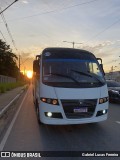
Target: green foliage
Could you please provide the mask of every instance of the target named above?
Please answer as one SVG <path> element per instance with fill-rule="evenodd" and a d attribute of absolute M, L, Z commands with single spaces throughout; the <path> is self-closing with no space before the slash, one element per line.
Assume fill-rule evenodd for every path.
<path fill-rule="evenodd" d="M 21 86 L 25 85 L 25 82 L 17 82 L 15 83 L 0 83 L 0 93 L 5 93 L 5 92 L 15 88 L 17 87 L 21 87 Z"/>
<path fill-rule="evenodd" d="M 0 93 L 5 93 L 6 91 L 6 87 L 5 89 L 4 85 L 0 85 Z"/>
<path fill-rule="evenodd" d="M 16 63 L 17 57 L 13 52 L 12 54 L 12 50 L 11 50 L 9 45 L 8 45 L 0 39 L 0 74 L 3 75 L 4 75 L 17 78 L 18 76 L 19 70 Z"/>

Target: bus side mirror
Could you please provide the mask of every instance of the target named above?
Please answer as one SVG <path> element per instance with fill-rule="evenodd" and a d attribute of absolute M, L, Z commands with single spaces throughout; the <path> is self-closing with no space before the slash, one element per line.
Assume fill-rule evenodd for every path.
<path fill-rule="evenodd" d="M 102 71 L 105 77 L 104 67 L 103 69 L 102 59 L 101 58 L 97 58 L 99 64 Z M 99 63 L 99 61 L 100 61 L 100 62 Z"/>
<path fill-rule="evenodd" d="M 100 67 L 105 77 L 105 73 L 103 68 L 103 64 L 100 64 Z"/>
<path fill-rule="evenodd" d="M 33 63 L 33 72 L 35 72 L 39 74 L 40 71 L 39 60 L 34 60 Z"/>

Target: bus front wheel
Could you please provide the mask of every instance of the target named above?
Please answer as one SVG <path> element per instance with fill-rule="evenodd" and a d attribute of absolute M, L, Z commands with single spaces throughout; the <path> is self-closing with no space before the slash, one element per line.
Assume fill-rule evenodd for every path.
<path fill-rule="evenodd" d="M 40 115 L 39 110 L 39 106 L 37 106 L 36 110 L 38 123 L 41 124 L 43 123 L 40 121 Z"/>

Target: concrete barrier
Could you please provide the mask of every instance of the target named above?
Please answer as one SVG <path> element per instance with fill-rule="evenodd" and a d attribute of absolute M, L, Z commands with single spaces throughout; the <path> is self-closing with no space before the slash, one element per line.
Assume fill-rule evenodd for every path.
<path fill-rule="evenodd" d="M 16 82 L 16 78 L 6 76 L 0 75 L 0 83 L 9 83 Z"/>

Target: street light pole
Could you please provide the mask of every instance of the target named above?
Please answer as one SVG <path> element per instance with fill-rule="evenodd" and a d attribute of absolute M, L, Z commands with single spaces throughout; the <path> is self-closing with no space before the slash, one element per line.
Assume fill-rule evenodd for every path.
<path fill-rule="evenodd" d="M 73 42 L 73 47 L 74 49 L 75 42 Z"/>
<path fill-rule="evenodd" d="M 62 42 L 72 43 L 74 49 L 75 44 L 83 44 L 81 43 L 77 43 L 73 41 L 74 42 L 64 41 Z"/>

